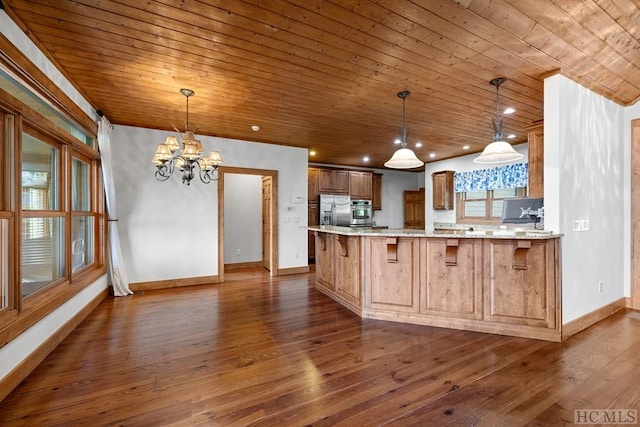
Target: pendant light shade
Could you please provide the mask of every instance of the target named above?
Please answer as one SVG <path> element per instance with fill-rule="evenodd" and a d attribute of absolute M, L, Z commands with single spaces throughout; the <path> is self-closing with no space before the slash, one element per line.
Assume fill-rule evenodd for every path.
<path fill-rule="evenodd" d="M 478 157 L 474 159 L 474 163 L 489 164 L 509 162 L 519 160 L 524 156 L 515 150 L 508 142 L 502 141 L 494 141 L 486 146 L 482 153 Z"/>
<path fill-rule="evenodd" d="M 474 163 L 485 164 L 489 164 L 504 163 L 519 160 L 524 156 L 515 150 L 512 145 L 502 139 L 502 132 L 504 121 L 502 117 L 499 113 L 499 86 L 506 81 L 506 77 L 499 77 L 488 82 L 496 88 L 496 119 L 492 119 L 492 125 L 494 132 L 494 142 L 488 144 L 480 155 L 474 159 Z"/>
<path fill-rule="evenodd" d="M 396 151 L 388 161 L 384 163 L 384 167 L 395 169 L 407 169 L 421 167 L 424 163 L 423 161 L 419 160 L 415 154 L 411 149 L 407 148 L 401 148 Z"/>
<path fill-rule="evenodd" d="M 410 91 L 401 91 L 396 95 L 403 100 L 402 127 L 402 133 L 401 148 L 396 151 L 388 161 L 384 163 L 385 167 L 393 169 L 406 169 L 417 168 L 423 166 L 424 162 L 417 158 L 416 154 L 411 149 L 407 148 L 407 130 L 405 126 L 405 99 L 410 95 Z"/>

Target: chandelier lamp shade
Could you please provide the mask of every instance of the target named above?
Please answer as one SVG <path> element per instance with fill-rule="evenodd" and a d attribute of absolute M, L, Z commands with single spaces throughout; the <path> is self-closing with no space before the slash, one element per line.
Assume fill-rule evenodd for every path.
<path fill-rule="evenodd" d="M 492 126 L 494 133 L 494 141 L 486 146 L 482 153 L 474 159 L 474 163 L 485 164 L 491 164 L 504 163 L 519 160 L 524 156 L 515 150 L 510 143 L 503 140 L 502 132 L 504 124 L 503 116 L 499 112 L 499 86 L 506 81 L 506 77 L 499 77 L 491 80 L 489 83 L 496 87 L 496 118 L 492 120 Z"/>
<path fill-rule="evenodd" d="M 417 168 L 423 166 L 424 162 L 417 158 L 416 154 L 411 149 L 407 147 L 407 136 L 408 132 L 405 126 L 405 100 L 410 95 L 410 91 L 401 91 L 396 95 L 402 99 L 403 106 L 402 117 L 402 131 L 401 148 L 396 151 L 388 161 L 384 163 L 385 167 L 393 169 L 406 169 Z"/>
<path fill-rule="evenodd" d="M 189 185 L 197 174 L 203 183 L 209 183 L 219 178 L 218 166 L 223 163 L 219 151 L 211 151 L 208 156 L 203 156 L 204 150 L 200 141 L 196 139 L 194 134 L 197 129 L 189 130 L 189 97 L 194 96 L 194 91 L 190 89 L 180 89 L 180 93 L 186 97 L 186 109 L 185 130 L 182 134 L 177 128 L 173 126 L 180 136 L 180 144 L 176 136 L 170 136 L 166 138 L 165 142 L 158 145 L 152 160 L 156 167 L 155 178 L 160 181 L 167 181 L 177 169 L 182 175 L 182 182 Z"/>

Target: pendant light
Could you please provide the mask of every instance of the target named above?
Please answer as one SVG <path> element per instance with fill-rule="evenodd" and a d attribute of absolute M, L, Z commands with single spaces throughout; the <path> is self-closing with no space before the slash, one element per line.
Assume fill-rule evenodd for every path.
<path fill-rule="evenodd" d="M 405 100 L 410 95 L 410 91 L 401 91 L 396 95 L 402 99 L 403 106 L 402 119 L 402 133 L 401 148 L 397 150 L 389 160 L 383 164 L 385 167 L 395 169 L 407 169 L 420 167 L 424 165 L 424 162 L 419 159 L 411 149 L 407 148 L 407 130 L 405 126 Z"/>
<path fill-rule="evenodd" d="M 492 127 L 494 131 L 494 142 L 488 144 L 480 155 L 474 159 L 474 163 L 489 164 L 504 163 L 519 160 L 524 156 L 515 150 L 509 143 L 503 140 L 502 133 L 504 122 L 503 116 L 499 113 L 499 86 L 506 81 L 506 77 L 499 77 L 491 80 L 489 83 L 496 87 L 496 118 L 492 120 Z"/>

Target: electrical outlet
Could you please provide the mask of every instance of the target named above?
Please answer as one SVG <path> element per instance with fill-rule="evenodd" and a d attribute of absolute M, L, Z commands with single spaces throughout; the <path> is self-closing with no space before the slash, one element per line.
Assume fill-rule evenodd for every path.
<path fill-rule="evenodd" d="M 236 250 L 236 254 L 238 257 L 241 253 L 241 250 L 239 249 Z"/>
<path fill-rule="evenodd" d="M 299 258 L 299 254 L 300 255 L 298 251 L 296 251 L 295 254 L 295 258 Z"/>
<path fill-rule="evenodd" d="M 581 222 L 580 220 L 577 220 L 573 221 L 573 231 L 581 231 Z"/>
<path fill-rule="evenodd" d="M 603 281 L 599 281 L 598 284 L 598 292 L 601 293 L 602 293 L 604 289 L 604 285 Z"/>
<path fill-rule="evenodd" d="M 585 231 L 589 230 L 589 221 L 588 219 L 585 219 L 581 220 L 581 230 L 583 231 Z"/>

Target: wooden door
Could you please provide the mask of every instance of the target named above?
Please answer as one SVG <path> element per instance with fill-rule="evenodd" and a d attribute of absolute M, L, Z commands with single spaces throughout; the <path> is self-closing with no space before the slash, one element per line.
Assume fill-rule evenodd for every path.
<path fill-rule="evenodd" d="M 411 229 L 425 229 L 425 194 L 424 189 L 416 191 L 406 191 L 403 193 L 404 203 L 404 228 Z"/>
<path fill-rule="evenodd" d="M 263 176 L 262 179 L 262 266 L 271 272 L 271 258 L 272 236 L 272 176 Z"/>
<path fill-rule="evenodd" d="M 632 121 L 632 144 L 631 151 L 632 155 L 631 174 L 631 270 L 631 284 L 630 307 L 637 310 L 640 309 L 640 154 L 640 123 L 640 119 L 636 119 Z"/>

